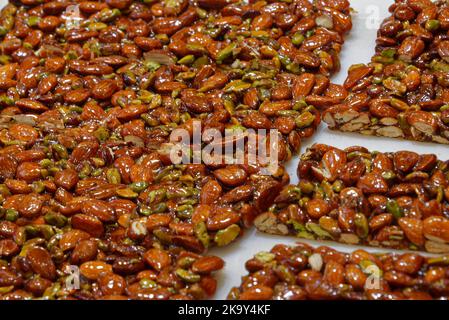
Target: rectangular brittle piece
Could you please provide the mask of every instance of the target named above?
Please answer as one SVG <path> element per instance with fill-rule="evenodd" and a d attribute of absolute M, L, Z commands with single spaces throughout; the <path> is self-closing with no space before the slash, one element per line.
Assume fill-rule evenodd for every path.
<path fill-rule="evenodd" d="M 2 259 L 0 274 L 1 287 L 0 300 L 42 299 L 47 300 L 157 300 L 177 299 L 196 300 L 211 298 L 216 291 L 217 283 L 214 273 L 224 267 L 224 261 L 216 256 L 204 256 L 172 246 L 165 246 L 155 241 L 139 246 L 127 246 L 111 238 L 100 242 L 85 232 L 73 229 L 63 233 L 59 242 L 53 240 L 51 247 L 39 245 L 39 241 L 30 241 L 21 248 L 16 247 L 22 254 L 9 262 L 5 256 L 14 246 L 14 241 L 10 239 L 0 240 Z M 55 258 L 59 246 L 65 251 L 60 259 Z M 1 220 L 0 225 L 3 231 L 10 226 Z M 64 257 L 64 253 L 68 255 L 68 261 L 61 261 Z"/>
<path fill-rule="evenodd" d="M 134 137 L 132 141 L 108 135 L 99 129 L 92 131 L 90 125 L 46 131 L 39 127 L 44 121 L 48 125 L 50 118 L 38 117 L 33 124 L 17 124 L 7 125 L 0 134 L 5 140 L 16 137 L 20 131 L 19 142 L 0 148 L 0 220 L 6 219 L 23 227 L 34 224 L 36 220 L 50 228 L 58 229 L 68 225 L 75 229 L 86 232 L 95 238 L 102 238 L 118 225 L 125 228 L 117 235 L 124 239 L 129 236 L 136 244 L 152 236 L 166 244 L 174 244 L 196 252 L 201 252 L 213 245 L 223 246 L 233 241 L 242 233 L 244 228 L 251 226 L 256 215 L 266 210 L 272 203 L 274 198 L 289 181 L 289 176 L 281 165 L 273 175 L 262 175 L 256 165 L 192 164 L 172 164 L 169 156 L 147 148 Z M 32 236 L 40 236 L 41 232 L 35 229 Z"/>
<path fill-rule="evenodd" d="M 343 243 L 403 249 L 423 250 L 435 253 L 449 253 L 449 162 L 437 159 L 433 154 L 419 154 L 408 151 L 401 151 L 388 153 L 372 152 L 363 147 L 354 146 L 343 150 L 317 143 L 302 155 L 298 167 L 299 184 L 286 186 L 275 200 L 275 204 L 265 213 L 257 217 L 255 224 L 260 231 L 276 234 L 295 235 L 301 238 L 334 240 Z"/>
<path fill-rule="evenodd" d="M 301 139 L 312 135 L 321 121 L 320 112 L 312 106 L 304 105 L 304 96 L 312 95 L 311 100 L 321 99 L 334 101 L 331 95 L 337 94 L 328 78 L 340 68 L 339 57 L 346 33 L 352 28 L 349 0 L 308 0 L 256 2 L 220 1 L 153 1 L 146 3 L 135 1 L 123 1 L 118 3 L 79 1 L 53 1 L 21 0 L 9 2 L 0 13 L 0 104 L 2 116 L 27 112 L 39 114 L 57 110 L 64 115 L 64 121 L 73 125 L 89 121 L 109 131 L 126 124 L 129 132 L 144 134 L 148 144 L 157 145 L 166 141 L 175 128 L 191 129 L 193 120 L 200 120 L 203 128 L 214 128 L 221 131 L 238 125 L 244 128 L 263 129 L 277 129 L 283 137 L 282 144 L 294 153 L 299 151 Z"/>
<path fill-rule="evenodd" d="M 449 256 L 433 257 L 425 257 L 417 254 L 407 253 L 402 254 L 382 253 L 370 253 L 361 249 L 348 253 L 344 253 L 328 247 L 322 246 L 315 248 L 303 243 L 299 243 L 294 246 L 289 246 L 280 244 L 275 246 L 268 252 L 259 252 L 245 264 L 248 274 L 242 277 L 241 286 L 232 288 L 227 299 L 238 300 L 343 300 L 447 300 L 449 296 Z"/>
<path fill-rule="evenodd" d="M 384 20 L 378 32 L 376 52 L 370 63 L 354 65 L 349 69 L 347 78 L 343 86 L 348 91 L 348 95 L 342 102 L 327 109 L 322 115 L 323 121 L 327 123 L 329 128 L 346 132 L 356 132 L 361 134 L 449 144 L 449 84 L 447 80 L 449 72 L 449 43 L 447 34 L 449 29 L 449 7 L 446 1 L 414 0 L 397 0 L 390 8 L 391 16 Z"/>

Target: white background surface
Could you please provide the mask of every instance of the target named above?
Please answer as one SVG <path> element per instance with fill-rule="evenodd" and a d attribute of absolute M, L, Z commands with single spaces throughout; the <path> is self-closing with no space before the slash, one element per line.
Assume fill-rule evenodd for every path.
<path fill-rule="evenodd" d="M 350 0 L 355 11 L 353 15 L 353 29 L 347 38 L 341 54 L 341 71 L 333 77 L 333 82 L 340 84 L 345 80 L 348 68 L 353 64 L 369 62 L 374 50 L 377 29 L 381 21 L 388 16 L 388 8 L 394 0 Z M 256 253 L 264 250 L 268 251 L 277 243 L 294 244 L 298 239 L 286 237 L 279 237 L 263 234 L 252 229 L 246 231 L 244 237 L 239 239 L 234 243 L 224 248 L 214 248 L 209 253 L 222 257 L 226 262 L 225 268 L 218 275 L 218 286 L 215 298 L 220 299 L 225 299 L 230 289 L 240 284 L 241 276 L 247 274 L 243 264 Z M 382 138 L 332 132 L 327 129 L 323 123 L 316 134 L 311 138 L 303 142 L 301 152 L 314 143 L 324 143 L 343 148 L 354 145 L 361 145 L 371 150 L 386 151 L 410 150 L 420 153 L 433 153 L 442 159 L 449 159 L 449 146 L 435 144 L 411 142 L 402 140 Z M 291 183 L 297 183 L 296 168 L 298 161 L 298 156 L 294 156 L 287 166 L 291 179 Z M 342 251 L 353 250 L 357 247 L 341 245 L 330 242 L 324 243 Z M 300 240 L 315 245 L 324 244 L 314 241 Z M 4 7 L 8 0 L 0 0 L 0 7 Z M 371 249 L 366 250 L 377 251 L 383 251 L 380 249 Z"/>

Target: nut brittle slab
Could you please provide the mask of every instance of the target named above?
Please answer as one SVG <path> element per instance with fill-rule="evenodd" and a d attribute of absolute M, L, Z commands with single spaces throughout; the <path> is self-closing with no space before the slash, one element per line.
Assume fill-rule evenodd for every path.
<path fill-rule="evenodd" d="M 318 98 L 328 90 L 329 94 L 338 95 L 329 84 L 329 75 L 339 69 L 339 55 L 345 34 L 352 26 L 348 0 L 318 1 L 296 0 L 291 3 L 279 2 L 242 4 L 234 1 L 157 1 L 149 3 L 130 1 L 97 2 L 53 1 L 45 3 L 27 0 L 9 3 L 2 11 L 0 19 L 1 61 L 0 103 L 3 115 L 13 115 L 25 112 L 44 113 L 50 109 L 58 109 L 64 116 L 64 121 L 75 126 L 85 120 L 107 120 L 102 126 L 110 130 L 127 123 L 141 128 L 149 143 L 156 146 L 167 141 L 172 130 L 178 127 L 190 129 L 194 118 L 201 121 L 203 128 L 215 128 L 221 131 L 226 127 L 242 126 L 246 128 L 265 129 L 277 128 L 284 135 L 283 148 L 288 149 L 282 160 L 287 160 L 289 151 L 299 151 L 301 137 L 311 136 L 320 122 L 319 111 L 303 102 L 303 97 L 310 94 Z"/>
<path fill-rule="evenodd" d="M 403 249 L 423 250 L 436 253 L 449 253 L 449 200 L 448 161 L 438 160 L 436 156 L 431 154 L 420 155 L 410 151 L 399 151 L 390 153 L 372 152 L 363 147 L 354 146 L 343 150 L 322 144 L 315 144 L 301 158 L 298 167 L 299 184 L 286 186 L 275 200 L 275 205 L 255 220 L 256 227 L 261 231 L 275 234 L 294 235 L 302 238 L 331 240 L 345 243 Z"/>
<path fill-rule="evenodd" d="M 402 254 L 379 253 L 373 254 L 363 250 L 356 250 L 350 253 L 343 253 L 331 248 L 322 246 L 315 248 L 299 242 L 296 246 L 289 246 L 280 244 L 275 246 L 268 252 L 259 252 L 245 264 L 248 274 L 242 277 L 241 285 L 232 289 L 228 295 L 228 299 L 237 300 L 347 300 L 429 300 L 436 299 L 447 300 L 449 294 L 448 261 L 448 256 L 433 258 L 424 257 L 417 254 L 406 253 Z"/>
<path fill-rule="evenodd" d="M 384 20 L 378 32 L 376 51 L 371 63 L 354 65 L 350 68 L 344 86 L 349 92 L 345 100 L 323 112 L 323 119 L 331 129 L 372 135 L 449 144 L 448 110 L 449 96 L 448 84 L 446 80 L 449 71 L 447 59 L 449 20 L 449 7 L 445 1 L 398 0 L 390 7 L 391 17 Z"/>

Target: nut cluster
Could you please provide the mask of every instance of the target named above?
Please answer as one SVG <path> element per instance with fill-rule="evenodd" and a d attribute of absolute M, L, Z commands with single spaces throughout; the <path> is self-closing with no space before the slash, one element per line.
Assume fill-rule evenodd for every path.
<path fill-rule="evenodd" d="M 346 97 L 323 113 L 323 119 L 331 129 L 372 135 L 449 144 L 449 92 L 448 88 L 449 56 L 449 7 L 446 1 L 414 0 L 397 0 L 390 8 L 391 16 L 383 21 L 378 32 L 376 53 L 369 64 L 358 64 L 351 67 L 344 85 Z"/>
<path fill-rule="evenodd" d="M 328 247 L 320 247 L 314 248 L 299 242 L 296 246 L 277 245 L 268 252 L 260 252 L 246 262 L 247 275 L 243 277 L 241 285 L 232 289 L 228 296 L 229 299 L 240 300 L 303 300 L 307 299 L 318 300 L 336 300 L 416 300 L 447 299 L 449 294 L 449 281 L 448 256 L 428 258 L 415 254 L 372 254 L 360 249 L 349 253 L 343 253 Z"/>
<path fill-rule="evenodd" d="M 434 253 L 449 253 L 449 162 L 439 160 L 432 154 L 421 155 L 408 151 L 400 151 L 392 153 L 369 152 L 365 147 L 355 146 L 342 150 L 326 145 L 314 144 L 301 158 L 298 168 L 299 184 L 286 186 L 275 200 L 275 204 L 265 213 L 256 217 L 255 224 L 260 231 L 277 234 L 292 234 L 302 238 L 332 240 L 344 243 L 386 247 L 398 249 L 424 250 Z"/>

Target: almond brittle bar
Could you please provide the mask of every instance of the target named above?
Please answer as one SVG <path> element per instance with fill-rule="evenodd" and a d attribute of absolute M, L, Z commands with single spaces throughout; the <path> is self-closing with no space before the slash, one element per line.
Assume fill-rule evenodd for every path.
<path fill-rule="evenodd" d="M 242 277 L 241 285 L 232 289 L 227 298 L 234 300 L 324 300 L 429 300 L 436 299 L 447 300 L 449 295 L 448 256 L 443 256 L 434 258 L 408 253 L 401 254 L 381 253 L 373 254 L 360 249 L 349 253 L 344 253 L 325 246 L 314 248 L 306 244 L 300 243 L 294 246 L 289 246 L 280 244 L 275 246 L 268 252 L 260 252 L 244 264 L 249 274 Z"/>
<path fill-rule="evenodd" d="M 372 152 L 363 147 L 354 146 L 344 150 L 321 144 L 315 144 L 301 158 L 298 168 L 299 184 L 286 186 L 275 200 L 275 204 L 265 213 L 261 215 L 255 220 L 255 224 L 260 231 L 276 234 L 290 234 L 302 238 L 332 240 L 344 243 L 404 249 L 423 250 L 436 253 L 449 252 L 449 183 L 448 178 L 449 162 L 437 159 L 436 155 L 428 154 L 420 155 L 410 151 L 400 151 L 388 153 Z"/>
<path fill-rule="evenodd" d="M 323 119 L 331 129 L 368 135 L 372 135 L 449 144 L 449 106 L 448 73 L 449 43 L 448 39 L 449 21 L 449 7 L 446 1 L 412 0 L 398 0 L 390 7 L 391 17 L 384 20 L 378 32 L 376 53 L 369 64 L 352 65 L 343 87 L 348 91 L 348 96 L 340 103 L 330 107 L 323 114 Z"/>

